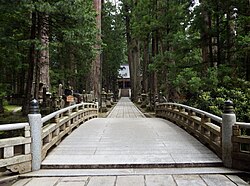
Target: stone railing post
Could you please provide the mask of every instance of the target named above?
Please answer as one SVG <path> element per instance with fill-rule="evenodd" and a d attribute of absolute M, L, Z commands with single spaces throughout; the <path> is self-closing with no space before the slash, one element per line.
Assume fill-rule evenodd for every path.
<path fill-rule="evenodd" d="M 30 110 L 30 114 L 28 114 L 29 123 L 31 128 L 31 147 L 32 165 L 32 171 L 35 171 L 40 169 L 41 165 L 41 161 L 42 153 L 41 155 L 42 145 L 42 124 L 41 115 L 39 112 L 39 105 L 38 101 L 34 99 L 34 100 L 31 101 Z"/>
<path fill-rule="evenodd" d="M 236 122 L 236 116 L 234 112 L 233 102 L 229 100 L 227 102 L 226 100 L 224 107 L 224 111 L 222 115 L 222 160 L 225 167 L 232 167 L 232 142 L 233 126 Z"/>

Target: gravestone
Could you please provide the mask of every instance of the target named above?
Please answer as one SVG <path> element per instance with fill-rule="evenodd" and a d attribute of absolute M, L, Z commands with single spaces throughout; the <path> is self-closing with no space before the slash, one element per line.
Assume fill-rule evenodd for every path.
<path fill-rule="evenodd" d="M 63 85 L 61 84 L 59 84 L 58 91 L 58 97 L 62 97 L 63 93 Z"/>
<path fill-rule="evenodd" d="M 110 89 L 106 95 L 106 105 L 108 108 L 112 107 L 111 102 L 111 92 Z"/>
<path fill-rule="evenodd" d="M 142 100 L 141 108 L 145 108 L 147 106 L 148 102 L 147 96 L 148 98 L 147 94 L 145 94 L 144 92 L 141 94 Z"/>
<path fill-rule="evenodd" d="M 106 94 L 104 87 L 101 94 L 102 98 L 101 108 L 101 112 L 106 112 L 107 110 L 106 102 L 107 92 Z"/>

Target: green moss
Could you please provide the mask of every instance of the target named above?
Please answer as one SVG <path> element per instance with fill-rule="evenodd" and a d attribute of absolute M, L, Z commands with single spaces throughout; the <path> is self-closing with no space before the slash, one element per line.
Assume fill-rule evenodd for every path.
<path fill-rule="evenodd" d="M 5 108 L 4 109 L 8 112 L 13 112 L 14 110 L 19 108 L 21 106 L 13 105 L 7 105 L 3 107 Z"/>

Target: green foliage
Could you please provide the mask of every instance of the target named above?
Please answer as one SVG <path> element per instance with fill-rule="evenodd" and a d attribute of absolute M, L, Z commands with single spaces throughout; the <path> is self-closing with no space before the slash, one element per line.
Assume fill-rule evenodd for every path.
<path fill-rule="evenodd" d="M 24 7 L 22 2 L 16 1 L 2 1 L 0 7 L 0 23 L 1 27 L 0 28 L 0 90 L 1 94 L 8 94 L 12 93 L 12 88 L 13 84 L 20 84 L 22 79 L 25 78 L 20 73 L 27 68 L 25 61 L 27 56 L 29 43 L 29 21 L 27 20 L 29 17 L 29 13 L 26 7 Z"/>
<path fill-rule="evenodd" d="M 198 73 L 191 68 L 186 68 L 178 74 L 176 78 L 173 82 L 173 85 L 177 88 L 182 92 L 188 94 L 186 93 L 194 94 L 198 94 L 202 86 L 202 82 L 200 77 L 198 77 Z"/>
<path fill-rule="evenodd" d="M 219 83 L 218 76 L 218 69 L 216 68 L 209 68 L 205 74 L 201 74 L 202 81 L 204 82 L 204 85 L 202 89 L 204 91 L 208 90 L 212 90 L 216 89 Z"/>
<path fill-rule="evenodd" d="M 204 108 L 204 104 L 200 106 L 204 111 L 204 109 L 217 115 L 221 116 L 223 109 L 224 102 L 229 99 L 229 100 L 233 101 L 233 102 L 235 106 L 235 110 L 237 118 L 237 121 L 242 121 L 249 122 L 250 120 L 250 107 L 248 103 L 248 101 L 250 97 L 250 95 L 247 89 L 241 89 L 237 87 L 233 87 L 229 89 L 224 87 L 220 87 L 210 92 L 210 95 L 206 97 L 204 95 L 205 93 L 198 98 L 201 98 L 195 102 L 202 103 L 206 103 L 206 105 Z"/>
<path fill-rule="evenodd" d="M 110 2 L 104 2 L 102 14 L 102 44 L 97 38 L 98 31 L 96 27 L 96 13 L 93 7 L 93 0 L 53 0 L 49 1 L 41 0 L 34 1 L 28 0 L 23 1 L 3 0 L 0 6 L 0 96 L 16 93 L 24 94 L 25 80 L 27 80 L 27 72 L 29 65 L 29 52 L 31 44 L 35 45 L 35 54 L 37 59 L 39 51 L 42 47 L 38 34 L 35 39 L 30 39 L 30 33 L 32 22 L 30 13 L 35 12 L 38 20 L 40 14 L 47 14 L 49 18 L 49 36 L 50 70 L 52 90 L 56 90 L 59 83 L 64 83 L 67 87 L 73 84 L 78 91 L 86 87 L 91 64 L 98 50 L 102 51 L 103 85 L 108 89 L 114 89 L 116 83 L 117 71 L 121 63 L 126 63 L 127 51 L 126 39 L 139 44 L 138 50 L 140 67 L 144 83 L 148 85 L 148 90 L 156 87 L 152 82 L 158 82 L 158 89 L 162 89 L 172 100 L 184 103 L 220 115 L 223 109 L 224 100 L 231 99 L 235 104 L 238 121 L 250 121 L 250 107 L 248 103 L 250 96 L 249 76 L 250 72 L 249 63 L 250 38 L 249 25 L 249 1 L 235 1 L 230 0 L 226 1 L 205 0 L 198 6 L 191 11 L 189 0 L 178 1 L 174 0 L 121 0 L 119 10 Z M 103 46 L 99 49 L 95 46 Z"/>
<path fill-rule="evenodd" d="M 121 14 L 118 10 L 115 5 L 114 6 L 111 2 L 107 2 L 103 4 L 102 15 L 103 19 L 102 20 L 102 40 L 104 44 L 103 48 L 102 59 L 102 67 L 103 87 L 107 90 L 112 90 L 114 93 L 116 90 L 116 83 L 118 75 L 118 71 L 120 67 L 121 64 L 125 64 L 126 62 L 126 45 L 125 30 L 124 21 Z"/>
<path fill-rule="evenodd" d="M 249 103 L 250 95 L 250 83 L 242 79 L 230 77 L 231 76 L 226 75 L 222 77 L 218 77 L 218 72 L 222 72 L 227 69 L 222 65 L 219 69 L 213 68 L 208 69 L 206 76 L 199 74 L 192 69 L 184 69 L 177 77 L 173 84 L 178 87 L 181 93 L 186 96 L 184 103 L 201 109 L 214 114 L 221 116 L 223 110 L 224 102 L 227 100 L 232 100 L 235 106 L 235 110 L 237 117 L 237 121 L 241 121 L 250 122 L 250 107 Z M 222 81 L 218 82 L 219 78 L 223 79 Z"/>
<path fill-rule="evenodd" d="M 164 90 L 168 97 L 172 100 L 185 103 L 220 116 L 222 113 L 224 102 L 228 99 L 232 100 L 235 104 L 238 121 L 250 121 L 250 107 L 247 103 L 249 99 L 250 86 L 248 81 L 250 76 L 249 59 L 249 12 L 249 3 L 245 1 L 235 3 L 235 1 L 213 1 L 204 0 L 197 6 L 191 10 L 190 5 L 190 1 L 159 0 L 155 1 L 151 0 L 127 1 L 123 0 L 124 4 L 129 5 L 130 15 L 130 22 L 132 38 L 140 42 L 143 73 L 149 73 L 152 77 L 143 76 L 149 85 L 155 87 L 151 82 L 158 82 L 158 89 Z"/>
<path fill-rule="evenodd" d="M 13 93 L 24 94 L 25 82 L 27 78 L 27 73 L 29 61 L 29 52 L 31 44 L 35 44 L 35 54 L 37 59 L 39 58 L 38 54 L 42 47 L 38 33 L 39 21 L 39 16 L 46 13 L 49 17 L 49 34 L 50 66 L 52 89 L 58 86 L 58 82 L 63 82 L 68 83 L 69 79 L 75 81 L 84 82 L 83 79 L 89 71 L 91 63 L 95 56 L 96 52 L 95 46 L 98 44 L 96 36 L 97 32 L 96 25 L 96 13 L 94 9 L 92 0 L 75 0 L 71 1 L 65 0 L 55 0 L 47 1 L 43 0 L 35 1 L 28 0 L 24 1 L 1 1 L 0 10 L 0 91 L 5 94 L 11 94 Z M 30 39 L 30 31 L 32 23 L 31 16 L 32 11 L 36 14 L 36 31 L 37 29 L 36 39 Z M 82 84 L 75 88 L 82 89 L 84 85 Z M 69 68 L 73 66 L 76 68 Z M 78 73 L 72 73 L 72 71 L 76 72 Z"/>
<path fill-rule="evenodd" d="M 230 75 L 233 73 L 233 69 L 228 66 L 222 65 L 217 68 L 210 68 L 203 72 L 199 72 L 193 68 L 186 68 L 176 74 L 175 78 L 171 79 L 171 82 L 174 87 L 179 93 L 183 99 L 178 101 L 191 106 L 201 109 L 219 116 L 222 114 L 225 100 L 230 100 L 234 102 L 235 108 L 235 112 L 237 116 L 237 121 L 241 121 L 250 122 L 250 107 L 249 103 L 250 95 L 250 82 L 243 80 L 245 79 L 236 78 Z"/>
<path fill-rule="evenodd" d="M 74 86 L 74 89 L 82 90 L 86 88 L 86 85 L 83 80 L 89 72 L 91 64 L 95 57 L 97 50 L 95 47 L 99 44 L 96 37 L 97 33 L 96 24 L 96 13 L 93 7 L 93 1 L 90 0 L 86 1 L 87 0 L 69 1 L 64 0 L 62 1 L 54 1 L 51 5 L 53 10 L 50 16 L 51 24 L 50 42 L 51 66 L 50 74 L 51 76 L 51 82 L 55 90 L 57 87 L 59 82 L 65 84 L 65 86 Z"/>
<path fill-rule="evenodd" d="M 5 110 L 5 113 L 0 115 L 0 125 L 2 124 L 17 123 L 27 122 L 28 120 L 28 118 L 21 115 L 21 112 L 16 112 L 18 113 L 13 114 L 13 110 Z"/>

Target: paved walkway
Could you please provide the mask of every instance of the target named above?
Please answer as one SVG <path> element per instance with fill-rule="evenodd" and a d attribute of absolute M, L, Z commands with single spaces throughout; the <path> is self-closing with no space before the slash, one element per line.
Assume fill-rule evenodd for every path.
<path fill-rule="evenodd" d="M 126 97 L 122 97 L 115 107 L 114 108 L 107 117 L 108 118 L 145 118 L 145 117 L 141 111 Z"/>
<path fill-rule="evenodd" d="M 145 118 L 143 114 L 130 102 L 128 98 L 122 98 L 114 109 L 107 118 L 100 118 L 91 120 L 82 125 L 56 147 L 46 158 L 42 163 L 42 170 L 24 175 L 21 177 L 32 177 L 18 181 L 14 186 L 46 185 L 51 186 L 96 185 L 113 185 L 118 186 L 125 185 L 137 186 L 144 185 L 146 186 L 163 185 L 247 185 L 243 181 L 236 176 L 221 175 L 234 173 L 235 171 L 219 167 L 222 162 L 216 155 L 195 139 L 183 130 L 170 122 L 156 118 Z"/>
<path fill-rule="evenodd" d="M 143 114 L 136 108 L 128 98 L 122 98 L 111 113 L 108 118 L 99 118 L 90 120 L 73 132 L 54 149 L 51 152 L 42 163 L 42 168 L 125 168 L 169 167 L 206 166 L 218 166 L 222 165 L 221 159 L 219 158 L 211 151 L 189 134 L 174 124 L 165 120 L 157 118 L 145 118 Z"/>
<path fill-rule="evenodd" d="M 90 176 L 68 177 L 51 177 L 31 178 L 23 179 L 14 184 L 13 186 L 220 186 L 218 185 L 225 186 L 242 186 L 247 184 L 238 177 L 233 175 L 209 174 L 204 174 L 200 175 L 153 175 L 121 176 L 94 176 L 88 177 Z"/>

